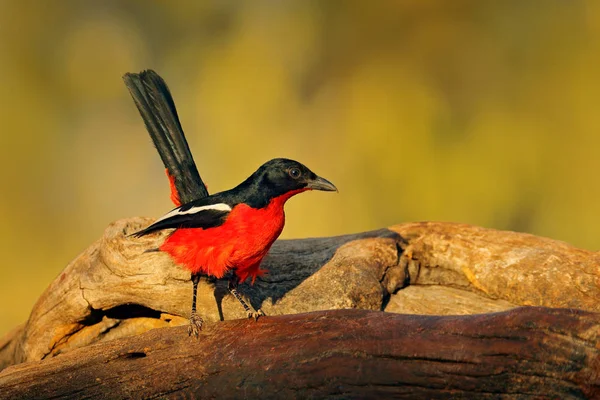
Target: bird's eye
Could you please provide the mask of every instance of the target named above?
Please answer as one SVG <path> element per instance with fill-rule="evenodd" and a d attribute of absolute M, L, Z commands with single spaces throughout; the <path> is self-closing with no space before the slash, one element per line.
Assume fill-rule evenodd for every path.
<path fill-rule="evenodd" d="M 297 168 L 291 168 L 288 170 L 288 174 L 293 178 L 296 179 L 300 177 L 301 173 L 301 171 Z"/>

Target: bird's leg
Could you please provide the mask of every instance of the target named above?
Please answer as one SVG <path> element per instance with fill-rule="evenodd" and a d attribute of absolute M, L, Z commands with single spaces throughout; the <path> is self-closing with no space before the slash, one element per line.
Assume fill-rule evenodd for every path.
<path fill-rule="evenodd" d="M 200 274 L 192 274 L 191 278 L 193 285 L 193 293 L 192 308 L 190 316 L 190 325 L 188 329 L 188 335 L 190 336 L 193 334 L 197 338 L 202 327 L 203 321 L 201 317 L 197 314 L 196 309 L 197 289 L 200 278 Z"/>
<path fill-rule="evenodd" d="M 263 311 L 260 309 L 257 311 L 247 304 L 241 296 L 237 290 L 237 287 L 239 282 L 237 278 L 234 276 L 229 279 L 228 288 L 230 292 L 238 301 L 242 306 L 246 312 L 249 318 L 253 318 L 256 320 L 261 316 L 265 315 Z"/>

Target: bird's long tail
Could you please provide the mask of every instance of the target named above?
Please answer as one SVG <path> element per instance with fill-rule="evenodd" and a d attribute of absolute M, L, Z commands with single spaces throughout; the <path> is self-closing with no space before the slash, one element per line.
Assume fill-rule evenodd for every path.
<path fill-rule="evenodd" d="M 208 196 L 208 191 L 199 174 L 179 120 L 176 108 L 170 92 L 164 80 L 154 70 L 147 70 L 140 73 L 126 73 L 123 78 L 143 119 L 147 129 L 150 135 L 167 171 L 171 186 L 171 198 L 176 205 L 184 204 Z"/>

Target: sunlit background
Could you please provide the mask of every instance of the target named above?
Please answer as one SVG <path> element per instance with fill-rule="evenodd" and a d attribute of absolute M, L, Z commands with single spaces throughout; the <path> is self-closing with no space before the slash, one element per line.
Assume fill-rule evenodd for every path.
<path fill-rule="evenodd" d="M 0 218 L 0 334 L 26 319 L 35 300 L 65 265 L 98 237 L 112 220 L 135 216 L 159 216 L 172 208 L 163 168 L 120 76 L 152 67 L 168 81 L 200 171 L 211 192 L 227 189 L 242 181 L 266 160 L 281 156 L 297 159 L 336 184 L 341 193 L 309 193 L 289 201 L 284 237 L 323 236 L 369 230 L 405 221 L 428 220 L 457 221 L 495 228 L 531 232 L 595 250 L 600 247 L 600 1 L 480 1 L 194 1 L 63 1 L 1 0 L 0 5 Z"/>

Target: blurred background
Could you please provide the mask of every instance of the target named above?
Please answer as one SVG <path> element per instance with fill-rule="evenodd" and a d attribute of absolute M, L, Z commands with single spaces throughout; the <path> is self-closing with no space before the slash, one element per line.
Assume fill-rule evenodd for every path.
<path fill-rule="evenodd" d="M 276 157 L 296 158 L 339 186 L 340 194 L 310 193 L 289 201 L 284 238 L 343 234 L 374 229 L 406 221 L 431 220 L 455 221 L 552 237 L 595 251 L 600 247 L 600 1 L 473 0 L 339 1 L 164 1 L 0 0 L 0 335 L 26 319 L 36 299 L 57 274 L 114 220 L 135 216 L 159 216 L 172 208 L 163 167 L 120 76 L 152 67 L 168 81 L 200 172 L 212 192 L 223 191 L 242 181 L 266 160 Z"/>

